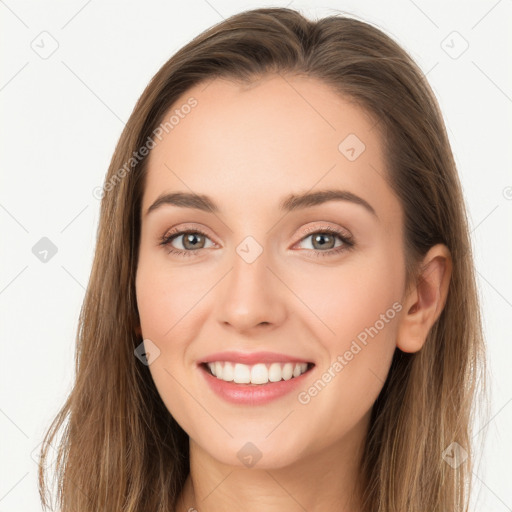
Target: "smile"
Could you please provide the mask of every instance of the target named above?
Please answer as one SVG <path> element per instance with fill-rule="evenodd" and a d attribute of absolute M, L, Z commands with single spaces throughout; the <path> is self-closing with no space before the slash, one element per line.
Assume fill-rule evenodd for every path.
<path fill-rule="evenodd" d="M 205 365 L 209 372 L 218 379 L 227 382 L 233 382 L 237 384 L 247 384 L 264 385 L 270 382 L 278 382 L 282 380 L 286 381 L 300 376 L 309 370 L 314 365 L 311 363 L 297 363 L 285 362 L 259 363 L 252 365 L 248 365 L 240 363 L 234 363 L 227 361 L 216 361 L 207 363 Z"/>

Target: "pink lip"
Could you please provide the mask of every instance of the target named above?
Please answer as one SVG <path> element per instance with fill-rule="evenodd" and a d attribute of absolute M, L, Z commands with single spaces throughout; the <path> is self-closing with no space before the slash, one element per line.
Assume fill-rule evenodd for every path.
<path fill-rule="evenodd" d="M 220 361 L 226 361 L 251 365 L 259 363 L 287 362 L 302 363 L 309 363 L 310 361 L 297 357 L 289 356 L 285 354 L 269 352 L 261 352 L 245 353 L 233 351 L 226 351 L 212 354 L 201 360 L 199 364 L 204 363 Z"/>
<path fill-rule="evenodd" d="M 298 377 L 294 377 L 288 380 L 282 380 L 278 382 L 271 382 L 262 385 L 254 384 L 239 384 L 232 382 L 226 382 L 211 375 L 204 364 L 200 364 L 199 368 L 209 386 L 218 396 L 231 403 L 239 405 L 245 404 L 250 405 L 263 405 L 268 403 L 289 393 L 305 382 L 304 378 L 309 375 L 310 370 Z"/>

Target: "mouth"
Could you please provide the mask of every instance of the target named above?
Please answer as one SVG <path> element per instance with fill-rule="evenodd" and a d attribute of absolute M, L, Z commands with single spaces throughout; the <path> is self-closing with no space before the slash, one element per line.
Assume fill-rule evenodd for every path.
<path fill-rule="evenodd" d="M 311 362 L 284 362 L 258 363 L 250 365 L 228 361 L 217 361 L 213 362 L 203 362 L 198 365 L 206 373 L 220 381 L 243 386 L 262 386 L 274 383 L 296 379 L 308 373 L 314 368 L 315 364 Z"/>

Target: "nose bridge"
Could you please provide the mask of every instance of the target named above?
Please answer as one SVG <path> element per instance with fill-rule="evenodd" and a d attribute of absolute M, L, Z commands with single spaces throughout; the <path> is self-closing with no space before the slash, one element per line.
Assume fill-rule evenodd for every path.
<path fill-rule="evenodd" d="M 285 311 L 283 291 L 279 289 L 280 284 L 268 267 L 272 267 L 272 253 L 267 250 L 252 237 L 248 236 L 234 248 L 230 264 L 231 270 L 225 280 L 221 295 L 218 302 L 218 318 L 220 322 L 230 324 L 237 329 L 244 330 L 257 326 L 261 323 L 276 324 L 282 321 Z"/>

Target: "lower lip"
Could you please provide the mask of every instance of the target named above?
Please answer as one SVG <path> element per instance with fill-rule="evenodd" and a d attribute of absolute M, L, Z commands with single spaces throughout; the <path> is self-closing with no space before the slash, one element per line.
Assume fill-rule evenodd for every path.
<path fill-rule="evenodd" d="M 236 404 L 263 405 L 281 397 L 291 392 L 303 383 L 304 383 L 304 378 L 310 373 L 310 369 L 298 377 L 293 377 L 288 380 L 283 380 L 276 382 L 270 382 L 266 384 L 239 384 L 222 380 L 210 374 L 203 365 L 199 365 L 200 370 L 212 390 L 219 396 L 228 402 Z"/>

